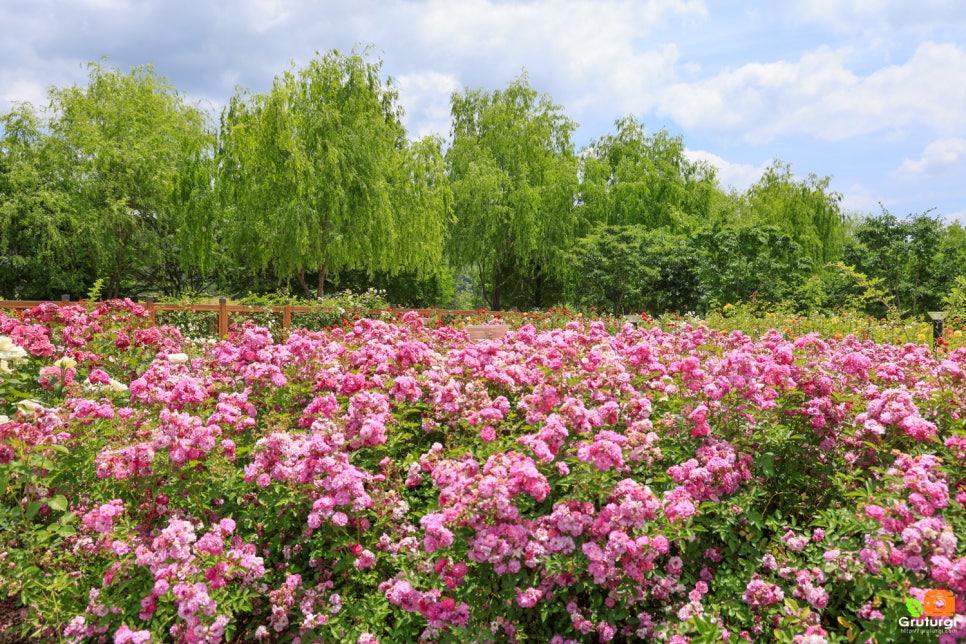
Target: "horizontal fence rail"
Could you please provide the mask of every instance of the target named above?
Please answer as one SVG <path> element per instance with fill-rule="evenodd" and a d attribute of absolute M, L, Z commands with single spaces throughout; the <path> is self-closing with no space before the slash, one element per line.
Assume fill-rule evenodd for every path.
<path fill-rule="evenodd" d="M 188 311 L 198 313 L 217 312 L 217 337 L 225 337 L 228 333 L 231 314 L 247 314 L 271 312 L 275 314 L 281 314 L 283 331 L 292 328 L 292 314 L 309 313 L 325 310 L 324 307 L 297 305 L 251 305 L 229 304 L 225 298 L 220 298 L 218 304 L 200 304 L 158 303 L 149 298 L 138 303 L 146 309 L 150 325 L 155 327 L 157 311 Z M 400 317 L 407 312 L 415 312 L 424 319 L 445 317 L 464 318 L 490 315 L 498 317 L 502 313 L 483 309 L 476 310 L 443 309 L 433 308 L 382 308 L 378 309 L 344 309 L 344 315 L 352 317 L 379 317 L 387 315 L 394 317 Z M 84 301 L 71 301 L 69 296 L 64 296 L 57 301 L 0 300 L 0 310 L 27 310 L 43 304 L 67 305 L 72 304 L 88 304 Z M 489 324 L 487 325 L 468 325 L 464 327 L 473 339 L 487 339 L 503 337 L 509 328 L 506 324 Z M 513 312 L 514 317 L 536 317 L 544 315 L 540 313 Z"/>

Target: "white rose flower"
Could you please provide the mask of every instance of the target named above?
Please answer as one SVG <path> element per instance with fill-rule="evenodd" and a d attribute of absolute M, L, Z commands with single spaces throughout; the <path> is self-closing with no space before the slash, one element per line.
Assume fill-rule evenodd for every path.
<path fill-rule="evenodd" d="M 5 415 L 0 414 L 0 425 L 7 423 L 10 421 L 9 417 Z"/>
<path fill-rule="evenodd" d="M 109 387 L 111 392 L 116 393 L 121 393 L 129 390 L 128 386 L 112 378 L 109 383 Z"/>
<path fill-rule="evenodd" d="M 25 414 L 36 414 L 46 409 L 37 400 L 31 399 L 25 399 L 16 403 L 18 410 Z"/>
<path fill-rule="evenodd" d="M 27 351 L 14 343 L 9 336 L 0 335 L 0 360 L 10 361 L 21 360 L 27 358 Z"/>
<path fill-rule="evenodd" d="M 63 369 L 70 369 L 76 367 L 77 363 L 76 360 L 68 356 L 65 356 L 54 362 L 54 366 Z"/>
<path fill-rule="evenodd" d="M 172 364 L 183 364 L 187 363 L 189 358 L 187 354 L 183 353 L 174 353 L 172 354 L 168 354 L 167 359 Z"/>

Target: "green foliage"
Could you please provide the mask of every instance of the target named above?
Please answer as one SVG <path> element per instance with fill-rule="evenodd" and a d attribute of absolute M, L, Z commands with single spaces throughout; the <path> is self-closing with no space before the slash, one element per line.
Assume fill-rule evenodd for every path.
<path fill-rule="evenodd" d="M 947 312 L 946 325 L 960 329 L 966 327 L 966 276 L 960 275 L 955 278 L 954 284 L 943 300 L 943 310 Z"/>
<path fill-rule="evenodd" d="M 682 138 L 671 136 L 665 129 L 651 136 L 645 136 L 644 126 L 629 115 L 615 122 L 617 133 L 594 140 L 581 160 L 580 211 L 585 221 L 592 225 L 641 225 L 647 228 L 667 227 L 675 231 L 682 231 L 709 218 L 719 195 L 713 168 L 687 159 Z"/>
<path fill-rule="evenodd" d="M 700 267 L 701 281 L 707 303 L 735 303 L 753 298 L 774 302 L 790 299 L 802 286 L 812 273 L 812 263 L 801 247 L 789 236 L 772 226 L 750 225 L 726 226 L 716 224 L 699 230 L 693 237 L 694 243 L 701 253 Z"/>
<path fill-rule="evenodd" d="M 365 292 L 369 289 L 377 289 L 385 292 L 385 300 L 398 307 L 409 307 L 424 308 L 438 305 L 450 301 L 455 295 L 454 284 L 455 280 L 447 266 L 441 265 L 433 272 L 422 276 L 414 271 L 400 272 L 396 274 L 378 272 L 370 275 L 366 271 L 357 269 L 343 272 L 329 280 L 337 291 Z"/>
<path fill-rule="evenodd" d="M 453 141 L 446 154 L 456 222 L 451 229 L 448 248 L 452 263 L 458 266 L 473 266 L 478 272 L 481 284 L 492 309 L 499 310 L 504 303 L 526 308 L 541 305 L 553 295 L 548 285 L 566 274 L 577 222 L 573 205 L 577 184 L 577 162 L 571 138 L 575 125 L 550 98 L 531 89 L 525 74 L 511 82 L 506 89 L 489 92 L 468 89 L 452 97 Z"/>
<path fill-rule="evenodd" d="M 633 310 L 662 311 L 707 310 L 725 302 L 737 303 L 752 298 L 768 302 L 797 301 L 802 309 L 811 310 L 838 296 L 837 274 L 815 269 L 839 257 L 846 229 L 838 204 L 841 197 L 828 191 L 829 179 L 794 180 L 790 168 L 776 162 L 747 193 L 725 195 L 718 189 L 712 169 L 687 161 L 682 141 L 663 132 L 647 138 L 641 125 L 629 117 L 617 122 L 617 133 L 594 142 L 582 163 L 581 210 L 590 226 L 619 222 L 639 225 L 641 230 L 591 228 L 578 246 L 574 287 L 576 304 L 610 312 Z M 643 231 L 660 229 L 683 234 L 679 238 L 665 232 L 643 241 Z"/>
<path fill-rule="evenodd" d="M 61 183 L 60 177 L 63 161 L 54 152 L 51 138 L 44 130 L 45 124 L 40 115 L 29 105 L 19 105 L 7 114 L 0 115 L 0 218 L 0 296 L 19 299 L 35 299 L 58 298 L 63 293 L 80 294 L 93 272 L 85 248 L 85 239 L 80 232 L 82 223 L 73 208 L 70 196 Z"/>
<path fill-rule="evenodd" d="M 306 67 L 282 72 L 265 95 L 239 91 L 222 113 L 218 128 L 148 65 L 125 72 L 104 63 L 90 63 L 86 85 L 50 89 L 49 111 L 22 104 L 0 116 L 0 297 L 58 300 L 61 295 L 164 296 L 211 292 L 233 296 L 279 292 L 311 298 L 328 291 L 382 289 L 393 304 L 532 309 L 562 304 L 606 311 L 705 311 L 752 298 L 823 314 L 848 310 L 879 316 L 919 318 L 957 296 L 957 277 L 966 276 L 966 230 L 929 212 L 898 219 L 887 212 L 848 222 L 828 177 L 795 178 L 789 165 L 775 161 L 746 193 L 722 193 L 711 167 L 688 160 L 683 139 L 663 131 L 651 134 L 630 114 L 616 121 L 614 131 L 594 140 L 578 159 L 572 141 L 575 124 L 549 96 L 532 90 L 525 73 L 500 90 L 467 89 L 452 96 L 452 141 L 444 156 L 441 138 L 407 139 L 395 86 L 364 52 L 318 54 Z"/>
<path fill-rule="evenodd" d="M 250 293 L 239 301 L 240 304 L 252 306 L 278 307 L 288 304 L 295 306 L 312 308 L 307 312 L 292 312 L 292 327 L 318 331 L 348 323 L 350 319 L 364 311 L 388 308 L 384 291 L 370 288 L 363 291 L 354 291 L 350 289 L 326 295 L 321 298 L 306 299 L 297 297 L 292 298 L 283 292 L 271 294 L 258 294 Z M 240 324 L 249 321 L 273 330 L 277 336 L 281 329 L 281 313 L 266 311 L 236 315 L 233 321 Z"/>
<path fill-rule="evenodd" d="M 931 326 L 923 321 L 879 318 L 851 311 L 843 307 L 833 310 L 812 312 L 803 316 L 794 302 L 779 303 L 751 300 L 735 304 L 726 304 L 722 307 L 710 310 L 701 317 L 685 316 L 685 320 L 694 325 L 705 323 L 714 328 L 726 331 L 740 331 L 751 336 L 763 335 L 772 329 L 781 331 L 786 337 L 795 338 L 815 333 L 824 338 L 841 339 L 852 334 L 861 341 L 870 340 L 882 343 L 904 344 L 908 343 L 919 344 L 925 343 L 931 335 Z M 666 315 L 661 318 L 662 324 L 678 325 L 682 317 Z"/>
<path fill-rule="evenodd" d="M 177 329 L 184 338 L 198 340 L 217 337 L 218 317 L 217 312 L 184 310 L 160 310 L 156 312 L 156 323 L 160 325 L 168 325 Z M 214 303 L 214 300 L 201 293 L 185 292 L 176 297 L 161 297 L 157 298 L 158 303 L 182 304 L 187 305 L 195 303 Z"/>
<path fill-rule="evenodd" d="M 309 311 L 293 311 L 291 315 L 292 327 L 318 331 L 347 323 L 361 312 L 389 309 L 385 291 L 369 288 L 360 291 L 346 290 L 316 298 L 307 299 L 294 296 L 285 291 L 266 293 L 250 292 L 232 303 L 251 307 L 255 310 L 230 313 L 229 324 L 239 326 L 254 324 L 269 329 L 277 340 L 283 336 L 283 313 L 271 308 L 286 306 L 309 308 Z M 194 311 L 186 308 L 181 310 L 160 310 L 156 312 L 156 323 L 175 327 L 184 337 L 203 345 L 213 340 L 217 333 L 218 315 L 217 311 Z M 214 304 L 214 299 L 198 294 L 171 298 L 159 298 L 159 303 L 185 304 L 202 303 Z"/>
<path fill-rule="evenodd" d="M 939 272 L 939 252 L 944 230 L 939 218 L 923 213 L 900 220 L 884 209 L 880 215 L 866 218 L 856 226 L 843 252 L 843 261 L 872 278 L 879 278 L 900 311 L 913 317 L 921 317 L 925 311 L 934 310 L 939 306 L 943 293 L 948 290 L 955 275 L 944 275 Z M 954 247 L 947 246 L 947 253 L 952 254 Z"/>
<path fill-rule="evenodd" d="M 216 228 L 228 246 L 231 258 L 255 271 L 273 270 L 281 279 L 294 274 L 307 298 L 311 293 L 305 273 L 317 273 L 316 296 L 321 296 L 327 273 L 356 268 L 393 273 L 406 269 L 424 273 L 440 262 L 447 212 L 440 141 L 432 138 L 414 143 L 406 142 L 395 88 L 381 77 L 381 62 L 369 62 L 359 52 L 346 55 L 333 51 L 313 59 L 305 68 L 279 74 L 269 94 L 237 94 L 222 114 L 218 157 L 221 217 Z"/>
<path fill-rule="evenodd" d="M 881 287 L 883 279 L 878 277 L 870 279 L 864 274 L 859 272 L 852 267 L 840 262 L 833 266 L 841 276 L 850 281 L 857 287 L 857 292 L 848 294 L 845 299 L 842 308 L 849 311 L 867 311 L 871 309 L 878 308 L 885 312 L 885 317 L 892 322 L 898 322 L 901 318 L 901 314 L 888 292 Z"/>
<path fill-rule="evenodd" d="M 828 189 L 832 178 L 810 174 L 806 180 L 796 180 L 789 165 L 776 161 L 767 168 L 757 183 L 750 187 L 740 200 L 739 219 L 745 223 L 757 223 L 776 227 L 799 245 L 815 265 L 820 266 L 840 259 L 846 236 L 846 222 L 840 208 L 841 195 Z"/>
<path fill-rule="evenodd" d="M 652 231 L 639 225 L 597 228 L 593 234 L 580 240 L 574 252 L 575 266 L 576 302 L 582 308 L 591 308 L 599 312 L 619 315 L 644 312 L 656 314 L 669 310 L 678 311 L 697 310 L 701 296 L 699 280 L 697 252 L 684 237 L 675 236 L 662 231 Z"/>
<path fill-rule="evenodd" d="M 935 259 L 937 263 L 935 273 L 941 284 L 945 285 L 946 289 L 951 288 L 957 277 L 966 275 L 966 229 L 958 222 L 952 222 L 945 226 L 942 232 L 937 255 Z M 944 290 L 941 286 L 939 290 Z"/>
<path fill-rule="evenodd" d="M 211 152 L 212 139 L 203 112 L 186 104 L 178 92 L 148 66 L 135 67 L 129 73 L 91 62 L 87 87 L 54 88 L 50 91 L 53 116 L 49 125 L 55 154 L 64 173 L 64 190 L 72 192 L 71 204 L 77 215 L 80 236 L 98 275 L 108 276 L 105 294 L 109 297 L 141 288 L 172 294 L 184 289 L 186 277 L 178 248 L 186 201 L 192 196 L 183 190 L 187 169 L 199 166 Z"/>
<path fill-rule="evenodd" d="M 99 278 L 95 280 L 91 287 L 86 294 L 86 298 L 89 302 L 93 302 L 99 300 L 101 296 L 104 284 L 104 278 Z"/>

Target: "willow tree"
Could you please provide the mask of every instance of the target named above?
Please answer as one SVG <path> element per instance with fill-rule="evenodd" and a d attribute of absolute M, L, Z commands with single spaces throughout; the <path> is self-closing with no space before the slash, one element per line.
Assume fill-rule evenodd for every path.
<path fill-rule="evenodd" d="M 223 215 L 218 227 L 233 257 L 258 272 L 272 270 L 279 276 L 294 276 L 310 298 L 309 274 L 316 273 L 315 295 L 322 296 L 327 273 L 353 268 L 394 273 L 403 270 L 426 270 L 440 261 L 447 213 L 440 142 L 430 139 L 414 143 L 407 142 L 393 82 L 381 78 L 381 62 L 370 62 L 360 53 L 344 55 L 335 50 L 316 57 L 303 69 L 293 69 L 276 76 L 269 94 L 237 93 L 221 116 L 218 186 Z"/>
<path fill-rule="evenodd" d="M 492 309 L 499 309 L 505 300 L 524 307 L 544 304 L 546 283 L 565 275 L 576 228 L 574 197 L 577 186 L 577 162 L 571 138 L 575 125 L 547 95 L 540 95 L 529 86 L 526 75 L 520 76 L 503 89 L 490 92 L 467 89 L 452 96 L 452 144 L 446 155 L 456 219 L 450 236 L 449 250 L 456 264 L 476 267 L 485 297 Z"/>
<path fill-rule="evenodd" d="M 180 255 L 180 235 L 185 209 L 192 196 L 183 184 L 185 168 L 197 165 L 211 154 L 213 140 L 204 113 L 185 102 L 181 95 L 149 66 L 136 67 L 126 74 L 113 67 L 91 62 L 88 85 L 51 89 L 50 147 L 63 174 L 59 179 L 69 194 L 71 207 L 82 224 L 81 239 L 88 244 L 97 275 L 107 280 L 104 294 L 115 298 L 123 290 L 158 290 L 176 293 L 182 286 L 185 266 Z"/>
<path fill-rule="evenodd" d="M 616 132 L 593 141 L 582 157 L 580 199 L 584 218 L 592 225 L 622 226 L 639 225 L 647 229 L 667 228 L 672 231 L 688 230 L 693 222 L 702 223 L 708 219 L 720 195 L 713 168 L 705 164 L 692 162 L 686 157 L 683 140 L 663 130 L 647 136 L 644 126 L 630 115 L 615 122 Z"/>
<path fill-rule="evenodd" d="M 816 266 L 822 266 L 840 259 L 847 234 L 847 224 L 841 209 L 841 195 L 830 190 L 831 177 L 819 177 L 813 173 L 803 180 L 795 179 L 790 166 L 775 160 L 765 171 L 762 176 L 742 197 L 739 204 L 740 216 L 745 223 L 774 226 L 792 238 L 806 253 Z"/>
<path fill-rule="evenodd" d="M 0 297 L 23 299 L 54 299 L 65 293 L 81 293 L 93 281 L 90 265 L 85 261 L 89 254 L 83 249 L 79 223 L 70 206 L 70 195 L 59 183 L 60 170 L 50 157 L 50 139 L 42 130 L 44 125 L 40 116 L 29 104 L 21 104 L 6 114 L 0 115 L 0 239 Z"/>

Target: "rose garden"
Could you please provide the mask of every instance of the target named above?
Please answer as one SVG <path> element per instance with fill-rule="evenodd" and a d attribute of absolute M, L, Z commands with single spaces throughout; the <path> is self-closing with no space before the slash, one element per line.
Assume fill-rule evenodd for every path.
<path fill-rule="evenodd" d="M 752 335 L 699 322 L 546 317 L 515 326 L 503 339 L 471 341 L 463 329 L 426 323 L 418 315 L 354 320 L 316 331 L 294 330 L 283 338 L 251 323 L 238 323 L 224 339 L 186 338 L 173 326 L 149 327 L 144 309 L 128 300 L 92 305 L 49 306 L 0 315 L 0 590 L 18 607 L 15 635 L 28 641 L 187 642 L 274 641 L 327 642 L 624 642 L 838 642 L 957 641 L 966 638 L 966 559 L 964 555 L 966 348 L 935 351 L 927 345 L 774 330 Z M 907 602 L 938 588 L 954 593 L 956 616 L 931 630 L 910 628 Z"/>

